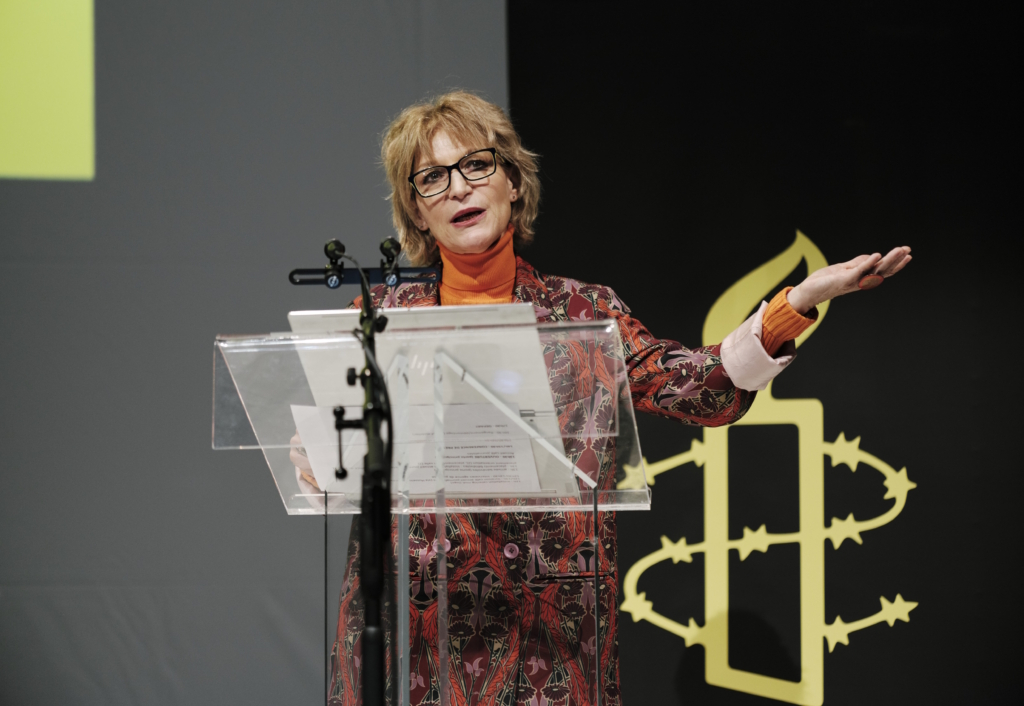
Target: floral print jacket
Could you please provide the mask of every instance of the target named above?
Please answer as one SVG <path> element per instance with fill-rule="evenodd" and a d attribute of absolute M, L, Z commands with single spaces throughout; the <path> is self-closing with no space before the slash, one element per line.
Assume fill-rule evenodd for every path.
<path fill-rule="evenodd" d="M 449 514 L 446 520 L 449 614 L 449 687 L 452 703 L 461 706 L 584 706 L 594 703 L 595 647 L 601 644 L 602 704 L 619 705 L 616 600 L 618 578 L 614 513 L 601 513 L 600 596 L 594 596 L 593 517 L 583 512 L 536 513 Z M 609 288 L 541 274 L 518 256 L 513 301 L 533 303 L 539 323 L 617 318 L 634 409 L 693 424 L 719 426 L 738 420 L 752 404 L 755 393 L 736 388 L 723 367 L 719 344 L 690 350 L 675 342 L 654 338 Z M 434 515 L 413 515 L 410 524 L 410 574 L 411 704 L 439 704 Z M 331 705 L 355 706 L 361 702 L 360 664 L 363 617 L 359 586 L 359 545 L 354 539 L 350 544 L 332 661 Z M 435 284 L 402 284 L 396 289 L 377 287 L 373 292 L 375 307 L 438 306 L 440 298 Z M 613 462 L 614 449 L 589 448 L 591 441 L 580 439 L 568 451 L 581 469 L 596 474 Z M 599 410 L 576 406 L 562 425 L 577 426 L 580 413 L 597 415 Z M 601 640 L 595 637 L 594 609 L 601 610 Z"/>

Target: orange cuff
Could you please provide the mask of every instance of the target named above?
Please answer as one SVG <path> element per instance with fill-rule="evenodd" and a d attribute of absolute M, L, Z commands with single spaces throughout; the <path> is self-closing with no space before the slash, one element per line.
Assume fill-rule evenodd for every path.
<path fill-rule="evenodd" d="M 815 307 L 805 315 L 798 314 L 788 301 L 787 296 L 792 287 L 787 287 L 778 293 L 769 303 L 763 315 L 762 324 L 762 345 L 768 356 L 774 356 L 785 342 L 796 338 L 814 323 L 818 317 L 818 312 Z"/>

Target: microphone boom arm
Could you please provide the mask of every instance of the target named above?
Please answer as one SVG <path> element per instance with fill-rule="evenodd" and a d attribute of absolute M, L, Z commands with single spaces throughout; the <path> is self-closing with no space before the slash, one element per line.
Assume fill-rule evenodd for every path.
<path fill-rule="evenodd" d="M 359 284 L 359 277 L 357 269 L 353 267 L 338 268 L 337 273 L 341 278 L 337 285 L 331 286 L 328 282 L 329 273 L 329 266 L 322 268 L 293 269 L 289 274 L 289 281 L 294 285 L 319 285 L 334 289 L 343 284 Z M 397 267 L 398 282 L 394 286 L 401 282 L 422 283 L 439 282 L 440 278 L 438 269 L 429 267 Z M 370 285 L 387 284 L 383 268 L 369 268 L 364 270 Z"/>
<path fill-rule="evenodd" d="M 422 283 L 440 283 L 440 269 L 433 267 L 401 267 L 396 263 L 402 248 L 397 240 L 389 237 L 382 242 L 380 249 L 384 257 L 381 261 L 379 268 L 362 268 L 349 256 L 345 255 L 345 247 L 337 238 L 327 242 L 324 251 L 329 260 L 328 264 L 320 269 L 313 268 L 295 269 L 289 273 L 289 281 L 294 285 L 324 285 L 331 289 L 336 289 L 346 282 L 374 285 L 384 284 L 390 287 L 396 287 L 403 282 Z M 341 263 L 344 257 L 358 266 L 345 268 Z"/>

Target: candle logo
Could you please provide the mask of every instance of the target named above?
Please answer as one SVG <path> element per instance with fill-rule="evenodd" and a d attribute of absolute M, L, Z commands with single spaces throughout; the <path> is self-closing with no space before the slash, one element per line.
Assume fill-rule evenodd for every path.
<path fill-rule="evenodd" d="M 728 427 L 703 429 L 703 441 L 695 439 L 687 452 L 645 465 L 648 485 L 654 486 L 659 475 L 691 463 L 704 470 L 704 540 L 690 545 L 685 538 L 661 537 L 661 547 L 636 562 L 625 574 L 621 611 L 636 621 L 645 620 L 682 638 L 687 646 L 703 644 L 706 656 L 705 679 L 710 684 L 795 704 L 819 706 L 824 700 L 824 646 L 831 653 L 838 644 L 848 645 L 851 633 L 882 623 L 909 622 L 909 613 L 918 605 L 897 594 L 891 601 L 883 594 L 879 612 L 846 623 L 841 617 L 826 625 L 824 568 L 827 539 L 835 552 L 848 540 L 863 544 L 865 533 L 893 521 L 903 510 L 909 491 L 917 486 L 908 479 L 906 467 L 898 471 L 860 447 L 860 437 L 848 441 L 843 432 L 831 443 L 823 438 L 823 405 L 818 399 L 775 399 L 770 386 L 759 394 L 748 413 L 733 425 L 795 425 L 799 432 L 799 532 L 770 533 L 764 524 L 755 530 L 745 526 L 741 539 L 728 538 Z M 800 682 L 795 682 L 733 668 L 729 664 L 729 550 L 736 549 L 741 562 L 753 552 L 769 552 L 773 545 L 798 544 L 800 560 Z M 799 230 L 791 246 L 732 285 L 711 307 L 703 329 L 704 344 L 719 342 L 748 316 L 752 308 L 769 294 L 804 260 L 809 274 L 828 264 L 817 246 Z M 685 625 L 659 613 L 637 586 L 644 571 L 663 561 L 690 562 L 695 553 L 705 554 L 705 626 L 692 619 Z M 868 467 L 880 474 L 886 498 L 894 504 L 881 515 L 867 519 L 833 518 L 826 526 L 824 507 L 824 457 L 829 456 L 835 473 L 843 464 L 852 472 Z M 628 467 L 619 488 L 642 487 L 641 467 Z M 824 320 L 829 305 L 820 304 L 818 321 L 795 341 L 799 347 Z"/>

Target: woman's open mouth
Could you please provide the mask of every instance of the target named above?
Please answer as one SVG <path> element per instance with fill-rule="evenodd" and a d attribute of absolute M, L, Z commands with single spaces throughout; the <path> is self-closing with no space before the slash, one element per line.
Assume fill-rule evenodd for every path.
<path fill-rule="evenodd" d="M 459 211 L 451 221 L 452 224 L 459 226 L 471 225 L 480 221 L 485 213 L 485 209 L 475 208 L 469 208 Z"/>

